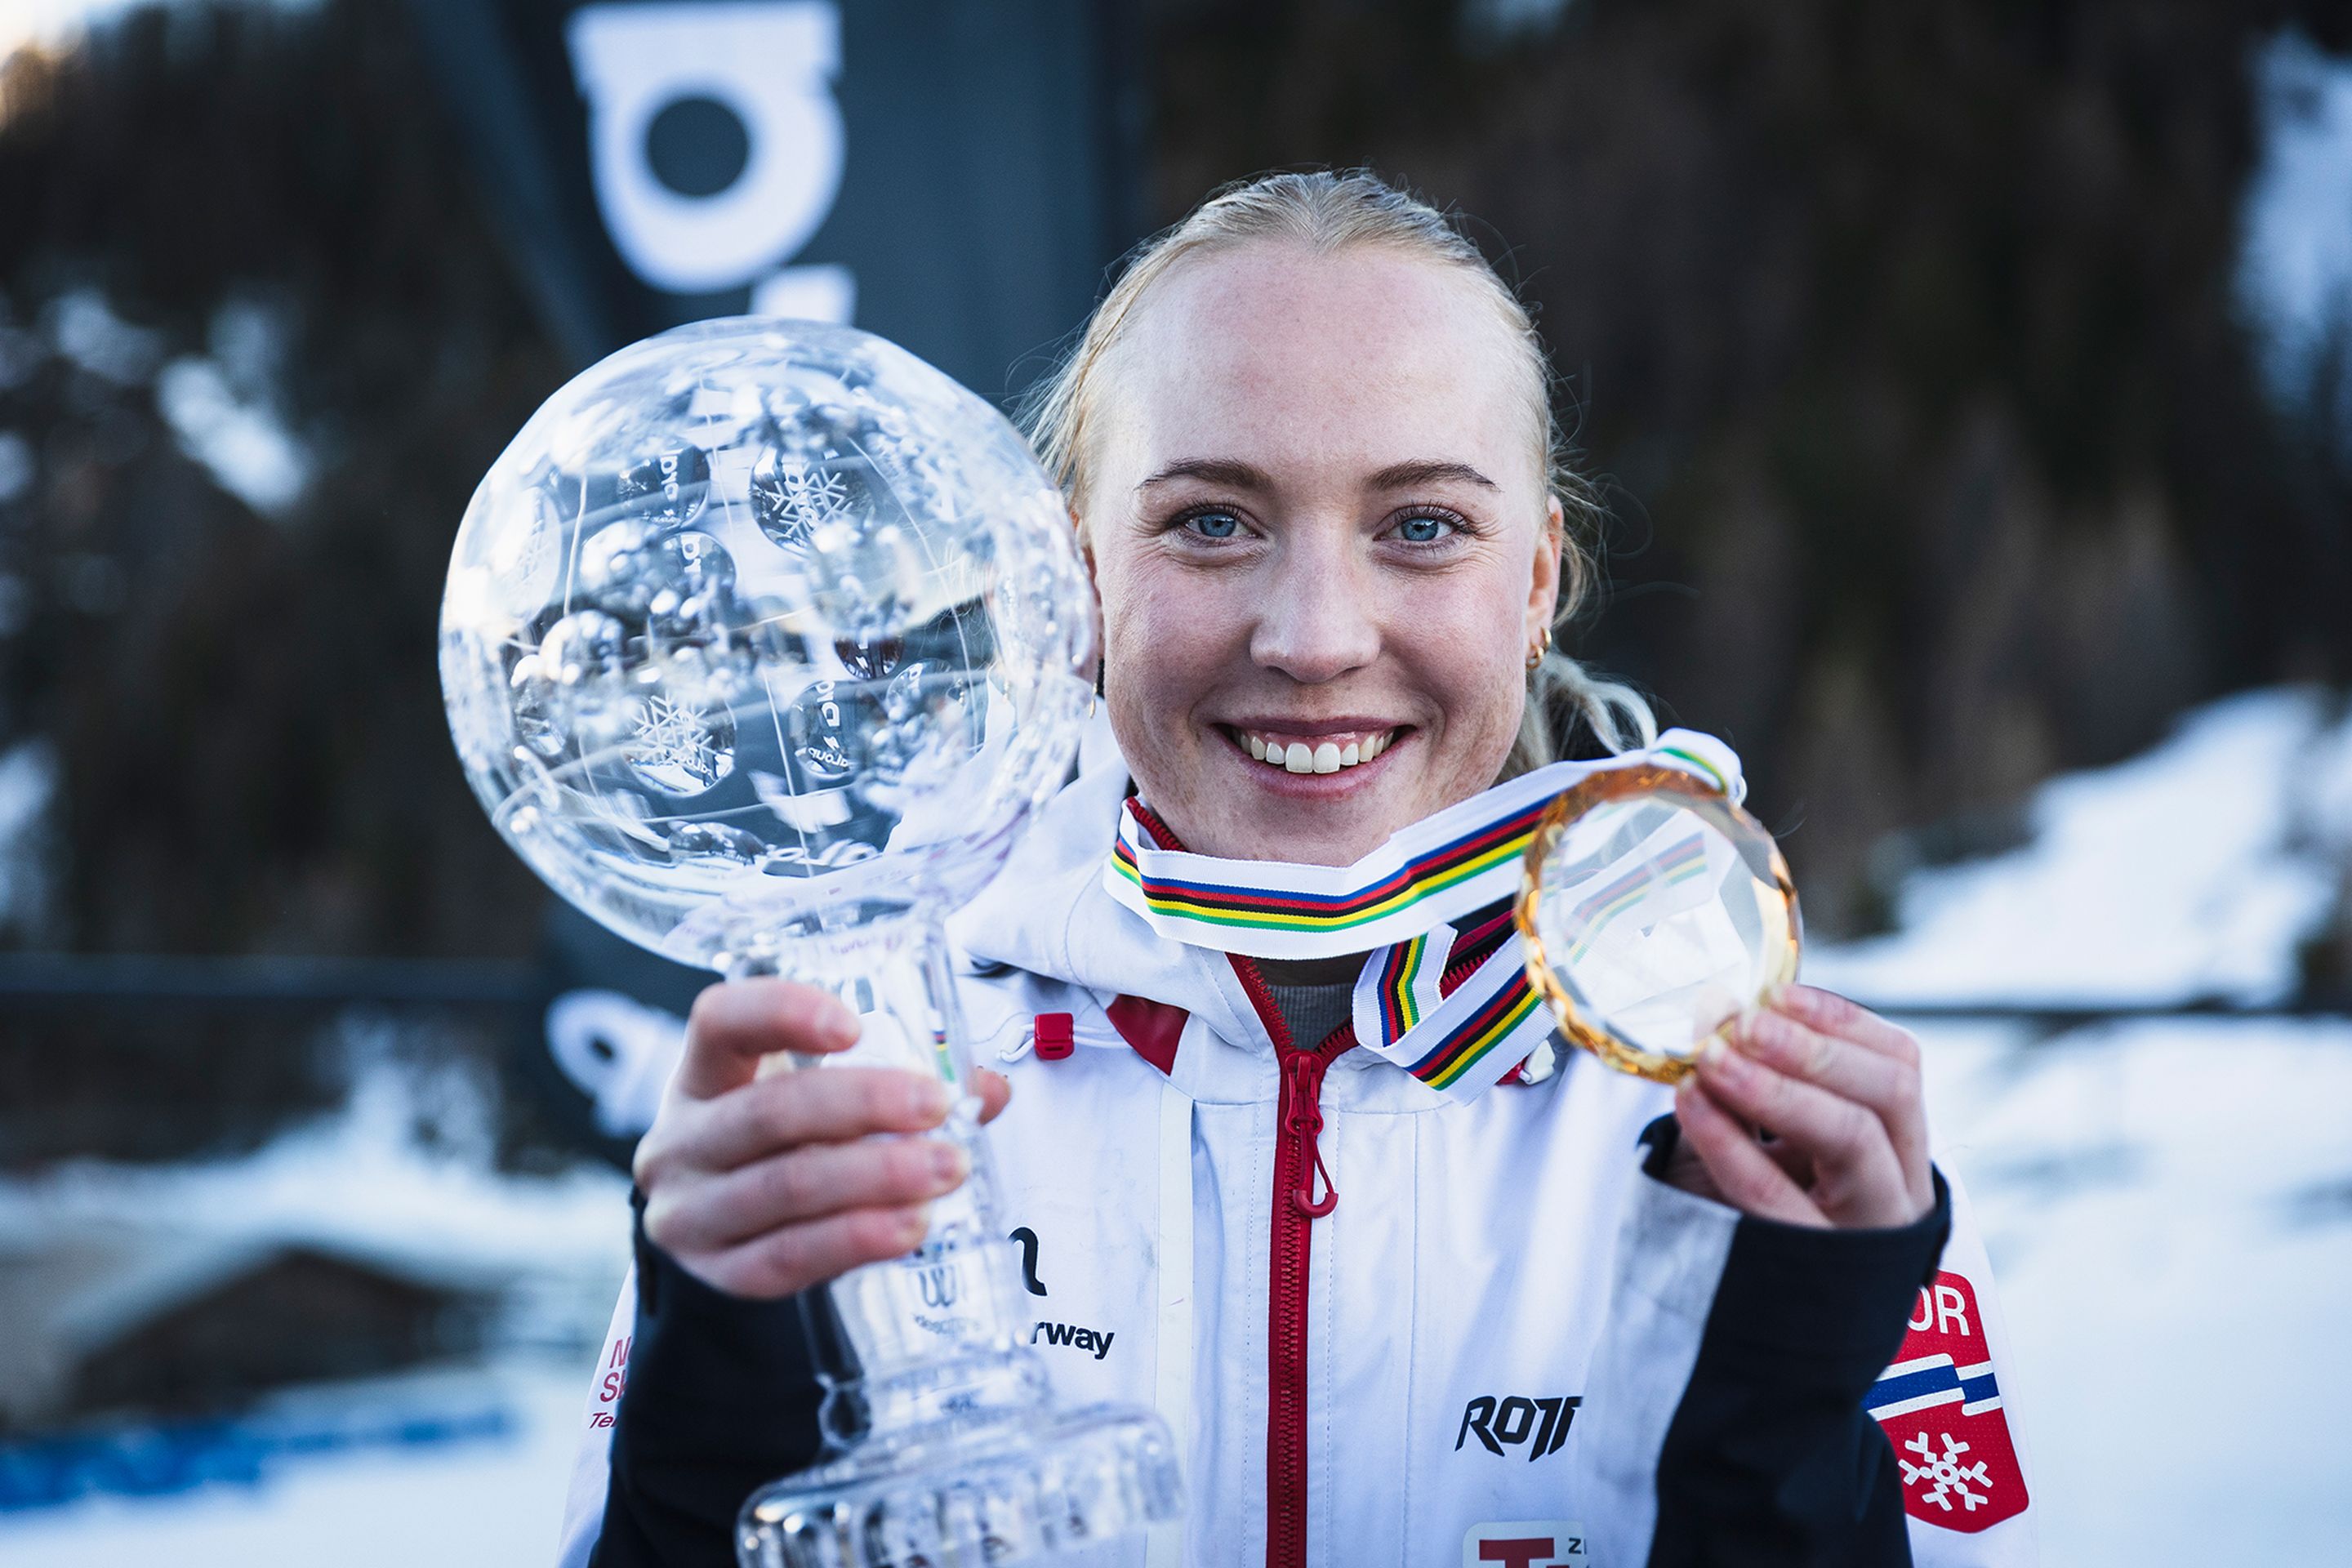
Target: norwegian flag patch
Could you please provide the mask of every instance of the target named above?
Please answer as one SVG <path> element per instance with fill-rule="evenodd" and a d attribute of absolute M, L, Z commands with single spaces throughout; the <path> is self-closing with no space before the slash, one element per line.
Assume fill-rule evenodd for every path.
<path fill-rule="evenodd" d="M 1903 1347 L 1867 1397 L 1864 1406 L 1887 1434 L 1899 1464 L 1906 1513 L 1929 1524 L 1966 1532 L 1979 1531 L 2023 1511 L 2029 1503 L 1972 1286 L 1964 1276 L 1945 1270 L 1919 1293 Z"/>

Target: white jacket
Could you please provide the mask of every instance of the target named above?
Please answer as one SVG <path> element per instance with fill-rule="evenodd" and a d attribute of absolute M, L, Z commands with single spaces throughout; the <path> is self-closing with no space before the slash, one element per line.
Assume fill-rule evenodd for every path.
<path fill-rule="evenodd" d="M 1279 1126 L 1278 1017 L 1226 956 L 1159 939 L 1104 890 L 1101 873 L 1128 778 L 1111 757 L 1058 794 L 993 886 L 952 923 L 974 1061 L 1008 1073 L 1014 1094 L 990 1134 L 1004 1224 L 1029 1251 L 1034 1343 L 1067 1403 L 1111 1399 L 1154 1405 L 1174 1429 L 1185 1463 L 1189 1519 L 1123 1553 L 1134 1565 L 1591 1563 L 1721 1560 L 1696 1521 L 1721 1488 L 1851 1487 L 1850 1475 L 1754 1476 L 1837 1414 L 1806 1391 L 1815 1334 L 1848 1310 L 1843 1284 L 1871 1239 L 1760 1225 L 1644 1173 L 1640 1135 L 1671 1106 L 1667 1091 L 1571 1052 L 1539 1083 L 1507 1082 L 1459 1107 L 1363 1049 L 1342 1049 L 1322 1073 L 1298 1052 L 1288 1072 L 1296 1109 L 1319 1082 L 1320 1128 L 1311 1149 Z M 1965 1197 L 1954 1183 L 1940 1274 L 1915 1297 L 1910 1337 L 1864 1403 L 1884 1420 L 1895 1459 L 1861 1428 L 1883 1493 L 1898 1474 L 1913 1558 L 1923 1564 L 2023 1564 L 2035 1561 L 2026 1473 L 2008 1424 L 2005 1334 Z M 563 1568 L 587 1563 L 605 1508 L 606 1455 L 635 1308 L 625 1289 L 596 1385 L 563 1531 Z M 1037 1014 L 1073 1014 L 1077 1050 L 1052 1062 L 1023 1049 Z M 1291 1199 L 1318 1153 L 1337 1205 L 1318 1218 Z M 1916 1240 L 1895 1288 L 1906 1297 L 1920 1285 Z"/>

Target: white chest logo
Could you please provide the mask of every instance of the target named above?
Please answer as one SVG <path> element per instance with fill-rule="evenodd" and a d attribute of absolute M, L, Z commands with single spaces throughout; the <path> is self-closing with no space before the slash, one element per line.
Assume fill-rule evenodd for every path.
<path fill-rule="evenodd" d="M 1585 1550 L 1585 1529 L 1580 1522 L 1558 1521 L 1486 1522 L 1474 1525 L 1464 1537 L 1463 1568 L 1591 1568 Z"/>

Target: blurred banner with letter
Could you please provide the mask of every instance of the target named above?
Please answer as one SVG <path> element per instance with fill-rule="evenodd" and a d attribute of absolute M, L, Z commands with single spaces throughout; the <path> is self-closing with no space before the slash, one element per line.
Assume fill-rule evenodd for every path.
<path fill-rule="evenodd" d="M 431 67 L 476 162 L 488 211 L 544 321 L 578 364 L 683 321 L 750 311 L 851 322 L 899 342 L 982 395 L 1004 404 L 1044 370 L 1055 343 L 1081 324 L 1111 260 L 1138 230 L 1139 131 L 1119 5 L 1099 0 L 409 0 Z M 543 1020 L 536 1017 L 523 1066 L 583 1138 L 621 1162 L 659 1099 L 691 998 L 713 976 L 658 960 L 558 905 L 548 912 Z"/>
<path fill-rule="evenodd" d="M 1133 237 L 1137 130 L 1117 5 L 1087 0 L 409 0 L 437 76 L 479 166 L 492 212 L 547 321 L 580 363 L 679 321 L 751 311 L 853 322 L 898 342 L 983 395 L 1003 401 L 1044 365 L 1041 351 L 1080 323 L 1110 258 Z"/>

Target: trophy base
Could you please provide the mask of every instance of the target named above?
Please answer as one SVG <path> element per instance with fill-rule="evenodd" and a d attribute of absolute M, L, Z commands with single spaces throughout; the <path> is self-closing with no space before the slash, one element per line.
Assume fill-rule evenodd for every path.
<path fill-rule="evenodd" d="M 988 1568 L 1084 1551 L 1178 1516 L 1182 1506 L 1179 1464 L 1166 1426 L 1150 1411 L 1098 1405 L 1048 1417 L 1039 1426 L 1035 1412 L 1004 1413 L 992 1421 L 963 1422 L 895 1437 L 876 1435 L 839 1459 L 769 1485 L 751 1496 L 738 1520 L 738 1555 L 743 1568 Z"/>

